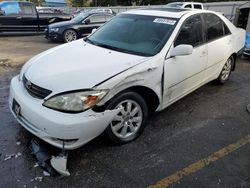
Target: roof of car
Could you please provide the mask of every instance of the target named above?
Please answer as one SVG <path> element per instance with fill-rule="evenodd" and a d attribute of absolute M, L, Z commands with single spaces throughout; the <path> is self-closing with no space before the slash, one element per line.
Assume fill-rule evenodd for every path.
<path fill-rule="evenodd" d="M 196 2 L 173 2 L 171 3 L 167 3 L 170 4 L 198 4 L 202 5 L 202 3 Z"/>
<path fill-rule="evenodd" d="M 182 17 L 185 14 L 189 12 L 194 11 L 189 9 L 173 8 L 150 8 L 146 9 L 141 9 L 131 10 L 124 13 L 131 14 L 147 15 L 152 16 L 158 16 L 167 17 L 178 18 Z"/>

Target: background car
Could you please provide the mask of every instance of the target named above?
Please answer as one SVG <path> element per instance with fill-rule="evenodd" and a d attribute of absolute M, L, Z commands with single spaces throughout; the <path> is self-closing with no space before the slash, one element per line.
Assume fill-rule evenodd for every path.
<path fill-rule="evenodd" d="M 99 9 L 80 9 L 76 11 L 73 13 L 74 17 L 75 17 L 81 13 L 88 13 L 86 12 L 93 13 L 99 13 L 97 12 L 109 13 L 114 15 L 118 14 L 116 12 L 111 9 L 101 9 L 97 8 Z"/>
<path fill-rule="evenodd" d="M 172 3 L 168 3 L 166 6 L 166 8 L 179 8 L 194 9 L 204 9 L 204 8 L 202 3 L 194 2 L 176 2 Z"/>
<path fill-rule="evenodd" d="M 106 22 L 110 20 L 114 15 L 109 13 L 103 12 L 98 12 L 88 11 L 90 12 L 82 13 L 78 14 L 76 17 L 69 21 L 62 22 L 54 24 L 50 24 L 45 31 L 46 38 L 52 41 L 59 41 L 70 42 L 78 39 L 79 38 L 86 36 L 90 34 L 94 28 L 98 28 Z"/>
<path fill-rule="evenodd" d="M 243 51 L 243 55 L 249 57 L 250 57 L 250 32 L 248 32 L 246 36 L 245 46 Z"/>
<path fill-rule="evenodd" d="M 20 1 L 2 1 L 4 2 L 0 2 L 0 32 L 21 31 L 44 31 L 44 30 L 49 24 L 58 22 L 63 21 L 69 20 L 73 17 L 72 16 L 61 12 L 56 12 L 50 13 L 52 12 L 42 13 L 40 14 L 37 10 L 34 4 L 30 2 Z"/>

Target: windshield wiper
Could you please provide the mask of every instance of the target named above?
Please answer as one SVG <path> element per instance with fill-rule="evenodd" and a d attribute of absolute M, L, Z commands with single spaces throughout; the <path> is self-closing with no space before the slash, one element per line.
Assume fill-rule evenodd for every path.
<path fill-rule="evenodd" d="M 96 44 L 97 46 L 109 49 L 117 51 L 120 51 L 124 50 L 122 49 L 108 45 L 99 43 L 100 44 Z"/>
<path fill-rule="evenodd" d="M 91 40 L 87 37 L 84 39 L 83 38 L 84 41 L 94 45 L 96 45 L 96 43 Z"/>

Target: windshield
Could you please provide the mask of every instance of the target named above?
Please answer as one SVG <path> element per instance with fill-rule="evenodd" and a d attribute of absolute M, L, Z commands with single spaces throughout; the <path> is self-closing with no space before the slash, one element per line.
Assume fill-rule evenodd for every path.
<path fill-rule="evenodd" d="M 79 14 L 70 21 L 77 23 L 82 22 L 85 18 L 89 16 L 89 13 L 81 13 Z"/>
<path fill-rule="evenodd" d="M 158 53 L 162 48 L 168 39 L 172 32 L 177 22 L 177 19 L 171 18 L 166 18 L 150 16 L 140 15 L 121 14 L 121 15 L 115 17 L 85 40 L 88 42 L 101 47 L 112 49 L 117 51 L 139 55 L 144 56 L 152 56 Z"/>

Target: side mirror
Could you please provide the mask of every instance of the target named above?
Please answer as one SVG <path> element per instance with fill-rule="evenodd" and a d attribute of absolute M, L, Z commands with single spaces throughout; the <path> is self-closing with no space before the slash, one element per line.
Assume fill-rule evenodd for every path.
<path fill-rule="evenodd" d="M 86 19 L 84 22 L 85 24 L 89 24 L 90 23 L 90 19 Z"/>
<path fill-rule="evenodd" d="M 193 50 L 193 46 L 192 45 L 188 45 L 184 44 L 183 45 L 179 45 L 175 47 L 170 50 L 170 56 L 172 57 L 179 56 L 183 56 L 192 54 Z"/>
<path fill-rule="evenodd" d="M 92 34 L 98 29 L 95 28 L 93 28 L 91 34 Z"/>

